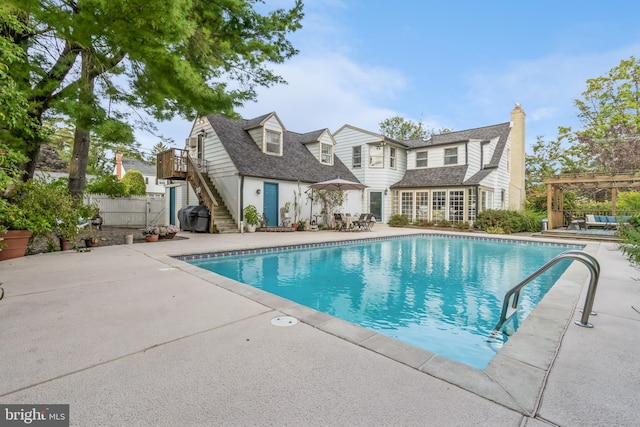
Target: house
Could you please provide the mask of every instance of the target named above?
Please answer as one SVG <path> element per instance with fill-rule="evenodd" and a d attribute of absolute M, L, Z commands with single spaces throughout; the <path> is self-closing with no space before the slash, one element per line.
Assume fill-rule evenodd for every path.
<path fill-rule="evenodd" d="M 511 122 L 436 135 L 426 140 L 395 141 L 378 134 L 348 125 L 344 126 L 334 133 L 336 144 L 336 155 L 344 161 L 358 179 L 367 186 L 360 210 L 373 212 L 378 221 L 387 222 L 392 214 L 406 215 L 410 221 L 423 220 L 435 222 L 446 220 L 455 223 L 474 221 L 478 212 L 487 209 L 509 209 L 523 211 L 525 206 L 524 162 L 525 158 L 525 113 L 517 103 L 511 114 Z"/>
<path fill-rule="evenodd" d="M 185 201 L 185 197 L 173 196 L 176 203 L 168 208 L 169 221 L 175 220 L 175 213 L 187 203 L 207 205 L 213 213 L 211 221 L 217 232 L 242 230 L 243 208 L 253 204 L 263 216 L 268 226 L 282 226 L 286 224 L 282 209 L 288 201 L 293 208 L 291 220 L 319 221 L 321 206 L 311 198 L 313 193 L 307 188 L 310 184 L 335 178 L 357 181 L 356 177 L 334 153 L 336 142 L 328 128 L 305 133 L 299 133 L 287 130 L 274 111 L 252 119 L 234 119 L 213 114 L 196 120 L 187 139 L 186 150 L 171 150 L 158 156 L 158 177 L 172 179 L 169 189 L 179 187 L 179 193 L 185 195 L 190 194 L 184 188 L 189 181 L 198 199 L 198 204 L 192 198 Z M 345 210 L 361 206 L 361 190 L 347 191 Z"/>
<path fill-rule="evenodd" d="M 166 181 L 156 177 L 156 167 L 135 159 L 124 159 L 121 153 L 116 153 L 116 157 L 113 175 L 117 176 L 118 180 L 121 180 L 128 170 L 136 170 L 141 172 L 145 182 L 147 194 L 156 195 L 164 195 Z"/>
<path fill-rule="evenodd" d="M 189 204 L 204 204 L 214 211 L 211 222 L 216 224 L 217 231 L 242 229 L 242 209 L 253 204 L 264 216 L 268 226 L 284 225 L 282 209 L 286 202 L 299 208 L 292 220 L 318 221 L 321 208 L 308 189 L 309 184 L 335 178 L 340 178 L 363 183 L 368 187 L 363 190 L 348 191 L 341 211 L 354 213 L 371 212 L 379 222 L 387 222 L 393 214 L 406 215 L 411 221 L 422 220 L 437 222 L 447 220 L 454 223 L 473 222 L 478 212 L 487 209 L 501 209 L 524 210 L 525 200 L 524 170 L 525 112 L 518 104 L 512 111 L 510 122 L 432 136 L 428 139 L 398 141 L 346 124 L 333 134 L 327 129 L 303 133 L 288 131 L 275 112 L 251 119 L 235 119 L 212 115 L 197 120 L 192 127 L 185 150 L 171 150 L 158 156 L 158 177 L 170 179 L 167 215 L 170 223 L 175 223 L 177 210 Z M 192 189 L 185 185 L 190 181 Z"/>

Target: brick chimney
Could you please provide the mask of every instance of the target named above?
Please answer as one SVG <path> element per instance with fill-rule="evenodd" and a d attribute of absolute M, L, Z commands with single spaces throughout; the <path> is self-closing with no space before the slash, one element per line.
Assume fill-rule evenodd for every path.
<path fill-rule="evenodd" d="M 526 199 L 525 180 L 525 123 L 526 115 L 518 102 L 515 106 L 511 113 L 510 150 L 510 174 L 509 197 L 509 209 L 521 212 L 525 210 Z"/>
<path fill-rule="evenodd" d="M 122 154 L 120 153 L 116 153 L 116 163 L 114 171 L 114 173 L 118 179 L 119 180 L 121 180 L 124 174 L 124 170 L 122 164 Z"/>

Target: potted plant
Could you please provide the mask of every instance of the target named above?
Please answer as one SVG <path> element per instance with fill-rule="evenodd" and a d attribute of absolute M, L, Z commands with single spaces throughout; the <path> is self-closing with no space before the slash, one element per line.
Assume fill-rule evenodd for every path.
<path fill-rule="evenodd" d="M 162 240 L 166 240 L 173 239 L 177 233 L 178 231 L 178 227 L 174 225 L 165 225 L 159 227 L 159 239 Z"/>
<path fill-rule="evenodd" d="M 297 231 L 304 231 L 306 226 L 306 222 L 304 219 L 300 219 L 297 223 Z"/>
<path fill-rule="evenodd" d="M 257 209 L 254 205 L 248 205 L 243 209 L 244 219 L 246 226 L 248 232 L 254 232 L 257 226 L 260 222 L 260 216 Z"/>
<path fill-rule="evenodd" d="M 157 242 L 159 238 L 159 227 L 156 225 L 150 225 L 145 228 L 143 233 L 145 236 L 147 242 Z"/>
<path fill-rule="evenodd" d="M 84 240 L 86 248 L 92 247 L 96 247 L 100 243 L 101 237 L 97 229 L 91 227 L 84 230 L 80 233 L 81 239 Z"/>
<path fill-rule="evenodd" d="M 290 210 L 291 204 L 290 202 L 286 202 L 284 206 L 284 216 L 285 218 L 289 218 L 290 216 Z"/>

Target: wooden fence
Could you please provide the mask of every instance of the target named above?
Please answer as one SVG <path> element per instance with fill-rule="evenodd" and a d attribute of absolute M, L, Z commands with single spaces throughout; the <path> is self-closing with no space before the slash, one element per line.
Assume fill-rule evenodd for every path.
<path fill-rule="evenodd" d="M 103 218 L 103 225 L 108 226 L 130 227 L 134 228 L 145 227 L 150 224 L 164 224 L 165 220 L 165 202 L 164 195 L 151 195 L 141 196 L 115 197 L 99 194 L 84 194 L 84 203 L 95 205 L 99 208 L 101 217 Z"/>

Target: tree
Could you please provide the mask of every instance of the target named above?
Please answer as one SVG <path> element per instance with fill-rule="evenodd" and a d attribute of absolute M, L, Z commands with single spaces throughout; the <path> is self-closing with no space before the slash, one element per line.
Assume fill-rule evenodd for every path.
<path fill-rule="evenodd" d="M 414 122 L 410 120 L 406 120 L 399 116 L 395 116 L 388 118 L 379 123 L 379 130 L 381 134 L 388 138 L 400 141 L 414 139 L 425 139 L 437 134 L 442 134 L 451 132 L 453 130 L 446 128 L 442 128 L 438 131 L 425 127 L 422 121 Z"/>
<path fill-rule="evenodd" d="M 382 121 L 379 124 L 380 133 L 386 137 L 399 141 L 414 139 L 422 139 L 427 138 L 430 133 L 423 125 L 422 121 L 414 122 L 410 120 L 406 120 L 399 116 L 393 116 Z"/>
<path fill-rule="evenodd" d="M 582 93 L 583 99 L 575 100 L 575 104 L 579 111 L 578 116 L 581 120 L 584 127 L 581 131 L 576 132 L 577 142 L 593 160 L 592 170 L 596 172 L 604 172 L 608 173 L 639 170 L 640 166 L 640 62 L 632 56 L 627 60 L 622 60 L 619 65 L 611 69 L 607 75 L 587 80 L 587 89 Z"/>
<path fill-rule="evenodd" d="M 146 195 L 146 187 L 144 178 L 141 172 L 136 170 L 128 170 L 122 178 L 121 182 L 125 189 L 128 195 Z"/>
<path fill-rule="evenodd" d="M 266 67 L 266 63 L 280 63 L 297 53 L 285 36 L 300 28 L 303 4 L 298 0 L 290 10 L 279 9 L 262 15 L 253 8 L 254 0 L 176 0 L 169 2 L 157 0 L 111 0 L 107 3 L 88 0 L 6 0 L 1 7 L 3 12 L 24 26 L 0 26 L 0 36 L 17 46 L 28 59 L 20 66 L 11 67 L 7 73 L 28 101 L 28 119 L 13 127 L 0 116 L 0 135 L 30 158 L 25 167 L 28 176 L 33 176 L 38 150 L 44 139 L 38 132 L 45 112 L 52 111 L 70 118 L 75 125 L 74 145 L 71 158 L 69 187 L 72 193 L 79 194 L 83 189 L 92 132 L 106 141 L 133 142 L 131 126 L 136 125 L 131 110 L 141 109 L 156 119 L 163 120 L 179 115 L 189 119 L 211 113 L 234 115 L 233 109 L 256 96 L 255 86 L 270 86 L 284 81 Z"/>

